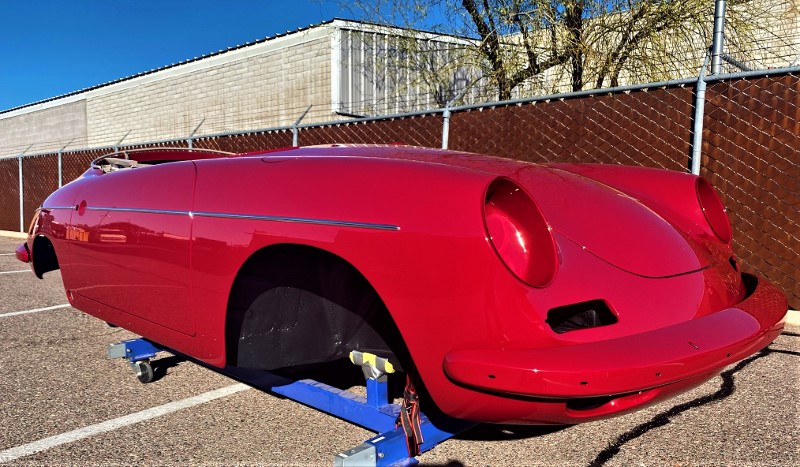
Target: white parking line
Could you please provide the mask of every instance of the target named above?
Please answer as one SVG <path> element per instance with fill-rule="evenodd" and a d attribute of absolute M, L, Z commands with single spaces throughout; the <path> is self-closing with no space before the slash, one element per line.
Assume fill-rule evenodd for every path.
<path fill-rule="evenodd" d="M 69 307 L 72 305 L 66 304 L 61 304 L 63 305 L 58 305 L 46 307 L 27 310 L 19 311 L 14 312 L 0 313 L 0 318 L 5 317 L 15 316 L 46 311 Z"/>
<path fill-rule="evenodd" d="M 49 449 L 134 424 L 218 399 L 251 388 L 243 383 L 239 383 L 191 397 L 159 406 L 64 433 L 46 438 L 23 445 L 17 446 L 0 452 L 0 463 L 7 463 Z"/>
<path fill-rule="evenodd" d="M 0 256 L 11 256 L 15 255 L 15 253 L 0 253 Z"/>
<path fill-rule="evenodd" d="M 33 272 L 29 269 L 25 269 L 25 270 L 6 271 L 0 272 L 0 274 L 11 274 L 16 273 Z"/>

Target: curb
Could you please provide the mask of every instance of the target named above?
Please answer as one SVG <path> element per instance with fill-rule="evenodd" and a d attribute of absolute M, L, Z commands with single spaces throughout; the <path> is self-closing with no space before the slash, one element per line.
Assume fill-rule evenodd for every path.
<path fill-rule="evenodd" d="M 796 310 L 792 310 L 790 309 L 787 314 L 786 319 L 786 324 L 789 325 L 796 326 L 800 326 L 800 311 Z"/>
<path fill-rule="evenodd" d="M 27 239 L 28 236 L 27 233 L 23 232 L 0 230 L 0 236 L 22 239 Z"/>

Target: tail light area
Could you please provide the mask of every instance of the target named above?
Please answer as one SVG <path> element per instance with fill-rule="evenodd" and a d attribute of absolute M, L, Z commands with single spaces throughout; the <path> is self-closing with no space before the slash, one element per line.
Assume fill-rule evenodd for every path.
<path fill-rule="evenodd" d="M 701 209 L 709 226 L 717 238 L 724 243 L 730 243 L 732 236 L 732 232 L 727 212 L 719 196 L 716 191 L 707 181 L 702 178 L 696 178 L 696 186 L 697 198 Z"/>
<path fill-rule="evenodd" d="M 520 280 L 533 287 L 544 287 L 549 285 L 555 277 L 558 265 L 556 246 L 550 228 L 540 210 L 531 197 L 517 184 L 505 178 L 497 178 L 489 185 L 484 204 L 484 218 L 489 240 L 504 265 Z"/>

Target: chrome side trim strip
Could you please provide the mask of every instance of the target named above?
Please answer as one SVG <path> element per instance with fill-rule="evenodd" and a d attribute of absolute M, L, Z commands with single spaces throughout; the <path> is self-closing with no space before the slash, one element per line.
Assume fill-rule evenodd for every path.
<path fill-rule="evenodd" d="M 190 217 L 199 216 L 213 218 L 221 218 L 255 220 L 279 222 L 284 222 L 347 227 L 394 231 L 400 230 L 399 226 L 388 224 L 369 223 L 346 221 L 278 216 L 256 215 L 210 212 L 200 212 L 136 208 L 102 207 L 92 206 L 85 209 L 92 211 L 101 211 L 124 212 L 175 215 L 186 215 Z M 51 207 L 45 207 L 42 209 L 75 209 L 75 206 L 53 206 Z"/>
<path fill-rule="evenodd" d="M 128 208 L 106 207 L 89 207 L 87 206 L 86 210 L 95 211 L 101 211 L 124 212 L 142 213 L 157 214 L 180 215 L 188 215 L 191 213 L 188 211 L 166 210 L 155 209 L 137 208 Z"/>
<path fill-rule="evenodd" d="M 217 218 L 224 218 L 271 221 L 297 223 L 325 225 L 384 230 L 397 231 L 401 228 L 395 225 L 332 220 L 328 220 L 307 218 L 300 218 L 277 216 L 254 215 L 207 212 L 193 212 L 193 216 L 199 216 Z"/>

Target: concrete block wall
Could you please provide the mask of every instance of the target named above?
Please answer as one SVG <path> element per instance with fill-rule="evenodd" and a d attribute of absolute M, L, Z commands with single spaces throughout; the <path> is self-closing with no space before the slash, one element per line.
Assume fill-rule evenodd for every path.
<path fill-rule="evenodd" d="M 303 122 L 331 120 L 331 74 L 330 37 L 322 37 L 267 53 L 247 57 L 200 70 L 169 76 L 153 82 L 88 99 L 86 106 L 88 121 L 88 146 L 113 145 L 130 131 L 124 143 L 172 138 L 190 134 L 197 125 L 203 122 L 196 135 L 200 135 L 288 125 L 292 124 L 309 104 L 314 106 Z"/>
<path fill-rule="evenodd" d="M 186 137 L 201 123 L 196 136 L 291 125 L 309 105 L 313 106 L 302 122 L 309 123 L 333 120 L 331 81 L 332 46 L 338 26 L 334 23 L 321 25 L 170 67 L 40 103 L 0 113 L 0 157 L 17 155 L 32 144 L 27 154 L 57 150 L 72 139 L 69 148 L 112 146 L 123 139 L 122 144 Z"/>
<path fill-rule="evenodd" d="M 71 147 L 85 147 L 88 141 L 87 134 L 86 103 L 84 99 L 74 102 L 21 114 L 5 119 L 0 113 L 0 156 L 10 156 L 17 155 L 28 148 L 27 153 L 34 153 L 58 150 L 69 142 Z"/>

